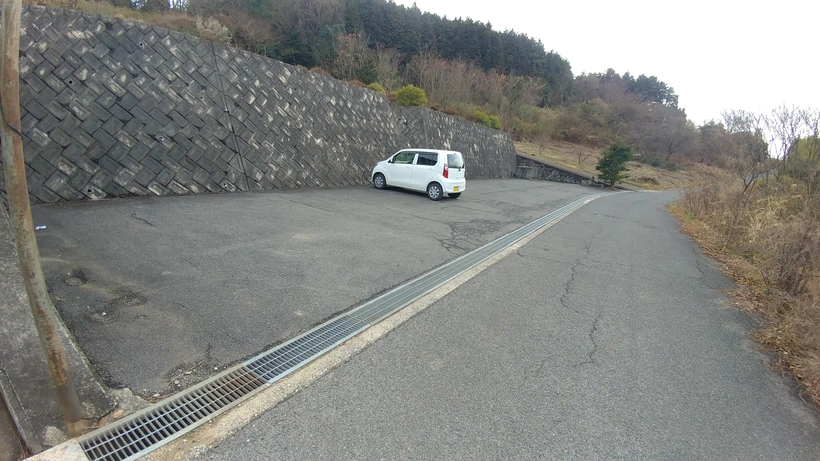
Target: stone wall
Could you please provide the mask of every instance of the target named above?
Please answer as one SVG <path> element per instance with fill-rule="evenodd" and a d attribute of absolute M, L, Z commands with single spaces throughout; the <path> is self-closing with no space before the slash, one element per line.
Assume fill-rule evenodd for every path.
<path fill-rule="evenodd" d="M 366 184 L 372 165 L 402 147 L 436 147 L 463 151 L 471 178 L 511 177 L 515 172 L 515 151 L 507 134 L 422 108 L 395 108 L 380 94 L 299 68 L 212 42 L 136 22 L 52 8 L 28 7 L 23 9 L 20 51 L 21 114 L 30 198 L 35 203 L 142 195 L 160 195 Z M 0 194 L 6 203 L 4 179 L 0 176 Z"/>
<path fill-rule="evenodd" d="M 518 154 L 517 157 L 517 171 L 515 176 L 524 179 L 534 179 L 583 185 L 588 185 L 601 186 L 601 184 L 594 180 L 594 176 L 579 171 L 575 171 L 569 168 L 551 164 L 542 160 Z"/>
<path fill-rule="evenodd" d="M 468 179 L 484 179 L 514 176 L 516 169 L 516 152 L 510 136 L 506 133 L 437 112 L 421 108 L 397 107 L 393 109 L 398 117 L 399 126 L 403 134 L 414 147 L 455 150 L 464 153 Z"/>

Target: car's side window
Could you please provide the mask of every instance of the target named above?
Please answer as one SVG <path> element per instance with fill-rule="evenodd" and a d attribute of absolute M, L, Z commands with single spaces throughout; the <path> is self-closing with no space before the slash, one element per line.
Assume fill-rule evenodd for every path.
<path fill-rule="evenodd" d="M 413 161 L 415 154 L 414 152 L 401 152 L 396 154 L 393 159 L 393 163 L 398 164 L 409 164 Z"/>
<path fill-rule="evenodd" d="M 437 164 L 438 158 L 438 154 L 434 153 L 419 153 L 416 163 L 418 165 L 429 166 L 433 166 Z"/>

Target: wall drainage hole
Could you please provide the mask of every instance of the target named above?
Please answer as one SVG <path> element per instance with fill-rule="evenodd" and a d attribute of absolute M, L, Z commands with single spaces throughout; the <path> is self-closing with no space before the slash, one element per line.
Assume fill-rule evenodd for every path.
<path fill-rule="evenodd" d="M 69 79 L 67 83 L 69 84 L 67 85 L 73 85 L 73 80 L 71 79 Z"/>

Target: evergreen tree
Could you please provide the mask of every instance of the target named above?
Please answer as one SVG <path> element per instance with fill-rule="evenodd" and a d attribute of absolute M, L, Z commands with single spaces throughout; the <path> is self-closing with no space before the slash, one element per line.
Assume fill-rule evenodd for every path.
<path fill-rule="evenodd" d="M 611 185 L 626 178 L 624 172 L 628 170 L 626 163 L 632 159 L 633 153 L 631 147 L 616 141 L 610 145 L 607 151 L 604 152 L 597 165 L 596 170 L 600 171 L 599 177 Z"/>

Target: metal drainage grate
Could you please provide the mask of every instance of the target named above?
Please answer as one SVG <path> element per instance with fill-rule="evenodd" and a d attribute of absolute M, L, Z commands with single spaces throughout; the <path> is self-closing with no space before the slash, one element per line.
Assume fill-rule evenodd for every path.
<path fill-rule="evenodd" d="M 546 225 L 559 220 L 589 202 L 602 195 L 598 194 L 581 198 L 479 248 L 431 271 L 315 328 L 244 363 L 245 367 L 272 383 L 282 378 L 340 344 L 366 328 L 434 290 L 516 242 Z"/>
<path fill-rule="evenodd" d="M 134 415 L 127 420 L 115 425 L 103 428 L 78 439 L 88 458 L 93 461 L 119 461 L 132 460 L 155 449 L 203 423 L 208 419 L 268 383 L 249 370 L 241 367 L 222 376 L 205 382 L 166 402 L 161 403 Z"/>
<path fill-rule="evenodd" d="M 434 290 L 535 231 L 568 215 L 585 204 L 603 195 L 599 194 L 581 198 L 483 246 L 320 325 L 246 362 L 241 366 L 193 387 L 177 396 L 133 415 L 125 420 L 90 433 L 77 439 L 91 461 L 131 461 L 188 432 L 262 388 L 265 384 L 275 382 L 377 322 Z"/>

